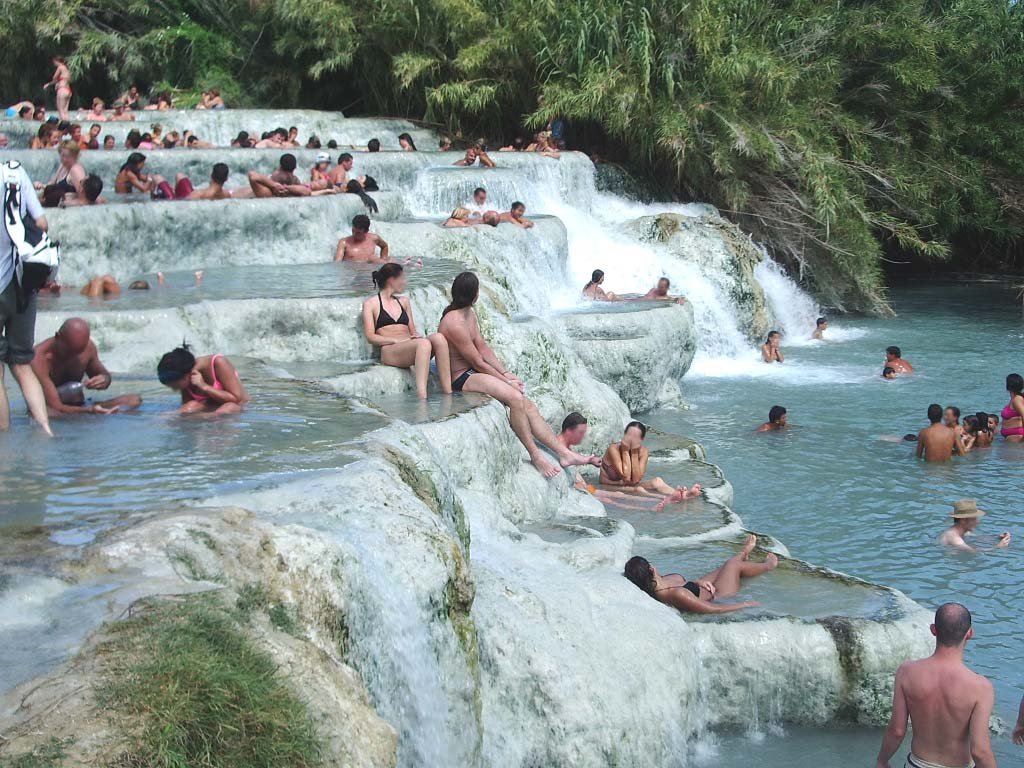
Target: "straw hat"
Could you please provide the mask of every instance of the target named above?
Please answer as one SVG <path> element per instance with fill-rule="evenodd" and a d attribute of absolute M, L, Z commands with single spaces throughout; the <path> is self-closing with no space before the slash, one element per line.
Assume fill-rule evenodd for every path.
<path fill-rule="evenodd" d="M 949 516 L 955 519 L 970 519 L 983 517 L 986 513 L 978 508 L 975 500 L 971 499 L 964 499 L 958 501 L 953 504 L 953 511 Z"/>

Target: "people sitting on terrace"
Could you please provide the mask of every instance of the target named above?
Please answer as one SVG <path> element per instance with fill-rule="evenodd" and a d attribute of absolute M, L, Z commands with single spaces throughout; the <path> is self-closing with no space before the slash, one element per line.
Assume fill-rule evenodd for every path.
<path fill-rule="evenodd" d="M 431 358 L 435 360 L 441 390 L 448 395 L 453 391 L 448 341 L 438 332 L 425 338 L 417 331 L 410 300 L 398 297 L 405 292 L 406 278 L 403 267 L 396 263 L 387 263 L 372 273 L 373 280 L 378 290 L 377 296 L 364 300 L 362 311 L 364 334 L 368 342 L 379 349 L 381 363 L 393 367 L 413 369 L 418 398 L 426 398 Z"/>
<path fill-rule="evenodd" d="M 525 218 L 525 205 L 521 202 L 517 201 L 512 203 L 510 211 L 502 213 L 498 216 L 498 223 L 510 223 L 525 230 L 534 227 L 534 221 Z"/>
<path fill-rule="evenodd" d="M 82 184 L 82 190 L 80 194 L 73 195 L 69 195 L 62 200 L 65 207 L 80 206 L 87 206 L 105 204 L 109 201 L 102 196 L 103 184 L 102 180 L 97 174 L 91 174 L 85 178 Z"/>
<path fill-rule="evenodd" d="M 80 414 L 107 414 L 139 408 L 143 399 L 137 394 L 123 395 L 92 404 L 87 402 L 86 390 L 105 391 L 110 387 L 113 378 L 100 360 L 96 345 L 91 341 L 89 324 L 81 318 L 70 318 L 64 322 L 54 336 L 35 346 L 35 355 L 31 365 L 42 386 L 50 417 Z"/>
<path fill-rule="evenodd" d="M 901 349 L 897 346 L 890 346 L 886 348 L 884 366 L 893 368 L 897 374 L 902 375 L 913 374 L 915 369 L 911 363 L 902 358 Z"/>
<path fill-rule="evenodd" d="M 389 245 L 385 240 L 375 233 L 370 232 L 370 218 L 362 213 L 354 217 L 351 222 L 352 234 L 339 240 L 334 257 L 334 262 L 347 261 L 367 263 L 389 263 Z M 377 253 L 378 248 L 380 252 L 379 257 Z"/>
<path fill-rule="evenodd" d="M 119 100 L 125 109 L 132 110 L 139 108 L 140 95 L 137 86 L 132 85 L 120 96 Z"/>
<path fill-rule="evenodd" d="M 288 132 L 283 128 L 278 128 L 271 131 L 262 133 L 260 140 L 251 145 L 255 148 L 259 149 L 274 148 L 281 148 L 291 146 L 288 140 Z"/>
<path fill-rule="evenodd" d="M 769 409 L 768 420 L 757 428 L 755 431 L 759 433 L 784 431 L 788 426 L 788 414 L 787 409 L 780 405 L 774 405 Z"/>
<path fill-rule="evenodd" d="M 141 153 L 133 152 L 128 157 L 126 161 L 121 167 L 115 179 L 115 192 L 119 194 L 128 194 L 136 191 L 146 193 L 152 193 L 156 188 L 157 184 L 164 181 L 162 177 L 155 175 L 150 177 L 145 171 L 146 156 Z"/>
<path fill-rule="evenodd" d="M 239 413 L 250 399 L 235 368 L 226 356 L 217 354 L 196 358 L 186 343 L 161 357 L 157 367 L 158 380 L 164 385 L 181 394 L 180 413 L 204 413 L 227 414 Z"/>
<path fill-rule="evenodd" d="M 726 561 L 723 565 L 693 582 L 678 574 L 659 574 L 655 566 L 643 557 L 635 556 L 625 564 L 624 575 L 644 592 L 658 601 L 684 612 L 707 614 L 722 614 L 757 607 L 759 603 L 750 601 L 728 604 L 718 604 L 716 600 L 735 596 L 739 592 L 742 580 L 759 576 L 778 567 L 778 557 L 770 552 L 762 563 L 749 562 L 749 558 L 757 543 L 755 535 L 750 535 L 739 553 Z"/>
<path fill-rule="evenodd" d="M 62 197 L 71 194 L 81 194 L 82 185 L 87 175 L 85 169 L 78 161 L 80 153 L 79 145 L 70 139 L 61 144 L 59 151 L 59 165 L 51 178 L 45 185 L 38 182 L 33 183 L 36 189 L 41 190 L 47 186 L 53 185 L 59 190 Z"/>
<path fill-rule="evenodd" d="M 780 349 L 781 335 L 780 331 L 773 330 L 767 335 L 766 342 L 762 345 L 761 352 L 762 360 L 767 364 L 784 362 L 784 356 Z"/>
<path fill-rule="evenodd" d="M 592 272 L 591 280 L 584 286 L 582 292 L 583 296 L 592 300 L 599 301 L 616 301 L 621 300 L 620 297 L 613 293 L 605 291 L 602 287 L 605 278 L 605 274 L 603 270 L 597 269 Z"/>
<path fill-rule="evenodd" d="M 105 122 L 107 118 L 105 111 L 105 104 L 103 100 L 99 98 L 94 98 L 90 109 L 86 116 L 90 120 L 98 122 Z"/>
<path fill-rule="evenodd" d="M 208 91 L 203 91 L 201 95 L 200 101 L 196 104 L 195 109 L 199 110 L 216 109 L 224 109 L 226 106 L 218 90 L 213 89 Z"/>
<path fill-rule="evenodd" d="M 653 288 L 640 298 L 643 300 L 671 300 L 678 304 L 685 304 L 685 298 L 681 296 L 674 297 L 669 294 L 669 290 L 671 286 L 669 278 L 665 277 L 661 277 Z"/>
<path fill-rule="evenodd" d="M 551 137 L 550 133 L 546 131 L 538 132 L 534 137 L 534 142 L 527 147 L 526 151 L 540 153 L 546 157 L 556 159 L 560 159 L 560 152 L 556 147 L 551 144 Z"/>
<path fill-rule="evenodd" d="M 480 166 L 487 168 L 493 168 L 497 166 L 490 158 L 482 144 L 479 143 L 468 148 L 463 158 L 456 161 L 453 165 L 463 167 L 470 167 L 479 163 Z"/>
<path fill-rule="evenodd" d="M 310 196 L 312 192 L 309 186 L 302 183 L 300 179 L 294 174 L 297 164 L 295 156 L 290 153 L 286 153 L 281 156 L 278 168 L 269 177 L 254 171 L 247 173 L 253 195 L 258 198 L 306 196 Z M 333 192 L 333 190 L 321 190 L 316 194 L 321 194 L 326 191 Z"/>
<path fill-rule="evenodd" d="M 641 495 L 657 495 L 671 497 L 676 491 L 660 477 L 645 479 L 649 460 L 649 451 L 643 443 L 647 432 L 647 427 L 639 421 L 631 421 L 626 425 L 622 439 L 610 445 L 602 458 L 600 477 L 600 484 Z"/>
<path fill-rule="evenodd" d="M 473 272 L 463 272 L 454 279 L 451 292 L 452 301 L 444 311 L 438 329 L 449 343 L 453 391 L 477 392 L 495 398 L 509 409 L 509 422 L 515 434 L 526 449 L 533 466 L 546 477 L 552 477 L 561 471 L 560 467 L 587 464 L 590 459 L 577 453 L 560 443 L 534 403 L 524 396 L 525 385 L 523 381 L 510 372 L 498 358 L 481 335 L 474 308 L 479 294 L 479 280 Z M 558 455 L 558 463 L 550 463 L 538 446 L 538 441 Z"/>
<path fill-rule="evenodd" d="M 130 108 L 125 105 L 123 101 L 118 100 L 114 102 L 111 116 L 109 118 L 110 121 L 134 121 L 134 115 L 131 114 Z"/>
<path fill-rule="evenodd" d="M 381 148 L 381 144 L 378 138 L 371 138 L 367 144 L 367 152 L 374 153 L 380 152 Z"/>
<path fill-rule="evenodd" d="M 410 151 L 415 152 L 417 149 L 412 137 L 409 133 L 401 133 L 398 137 L 398 141 L 401 149 L 404 151 Z"/>
<path fill-rule="evenodd" d="M 330 177 L 330 155 L 326 152 L 319 152 L 316 157 L 310 172 L 310 190 L 315 191 L 322 190 L 332 187 L 332 183 Z"/>

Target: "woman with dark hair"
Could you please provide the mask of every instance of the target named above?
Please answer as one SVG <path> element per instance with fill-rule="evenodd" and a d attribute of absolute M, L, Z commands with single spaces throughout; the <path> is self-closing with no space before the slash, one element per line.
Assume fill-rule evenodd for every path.
<path fill-rule="evenodd" d="M 616 294 L 604 291 L 601 286 L 604 281 L 605 274 L 602 270 L 597 269 L 593 271 L 591 279 L 585 286 L 582 292 L 584 297 L 597 301 L 615 301 L 620 299 Z"/>
<path fill-rule="evenodd" d="M 972 417 L 977 424 L 975 439 L 975 447 L 979 448 L 990 447 L 994 440 L 994 433 L 990 426 L 990 421 L 989 414 L 982 412 L 977 412 L 973 417 L 969 416 L 965 420 L 965 425 Z"/>
<path fill-rule="evenodd" d="M 1011 373 L 1006 378 L 1006 389 L 1010 394 L 1010 401 L 1002 410 L 1001 415 L 1003 420 L 1001 435 L 1009 441 L 1018 442 L 1024 440 L 1024 377 L 1016 373 Z"/>
<path fill-rule="evenodd" d="M 134 152 L 129 155 L 126 161 L 121 167 L 115 179 L 115 193 L 126 194 L 136 191 L 150 193 L 156 188 L 158 177 L 150 177 L 144 171 L 146 158 L 142 153 Z"/>
<path fill-rule="evenodd" d="M 600 477 L 601 484 L 641 495 L 675 497 L 674 502 L 690 497 L 690 492 L 685 487 L 673 488 L 660 477 L 646 478 L 649 459 L 649 450 L 643 443 L 647 433 L 647 426 L 638 421 L 631 421 L 626 425 L 622 439 L 609 445 L 602 459 Z"/>
<path fill-rule="evenodd" d="M 761 352 L 763 361 L 767 363 L 784 362 L 784 357 L 779 347 L 781 340 L 781 332 L 774 330 L 769 332 L 765 343 L 762 347 Z"/>
<path fill-rule="evenodd" d="M 413 140 L 413 139 L 409 133 L 403 133 L 398 136 L 398 140 L 401 148 L 404 151 L 410 151 L 415 152 L 417 149 Z"/>
<path fill-rule="evenodd" d="M 729 598 L 739 593 L 742 579 L 755 577 L 775 569 L 778 564 L 778 557 L 770 552 L 763 563 L 752 563 L 747 560 L 756 546 L 756 536 L 750 535 L 741 551 L 718 568 L 695 581 L 689 581 L 679 574 L 659 574 L 655 566 L 643 557 L 635 556 L 626 563 L 623 573 L 630 581 L 656 600 L 684 612 L 707 614 L 723 614 L 759 606 L 756 602 L 745 602 L 722 605 L 715 603 L 716 598 Z"/>
<path fill-rule="evenodd" d="M 381 364 L 413 370 L 417 395 L 426 399 L 430 360 L 434 357 L 442 391 L 449 395 L 452 391 L 451 366 L 447 340 L 438 332 L 425 338 L 417 331 L 409 298 L 398 298 L 406 289 L 406 277 L 402 266 L 393 262 L 382 265 L 372 276 L 378 290 L 377 295 L 364 301 L 362 311 L 364 333 L 368 342 L 379 348 Z"/>
<path fill-rule="evenodd" d="M 233 365 L 224 355 L 218 354 L 196 358 L 186 343 L 161 357 L 157 367 L 159 381 L 181 395 L 180 413 L 196 413 L 201 412 L 222 414 L 238 413 L 250 399 Z"/>
<path fill-rule="evenodd" d="M 69 106 L 72 93 L 70 71 L 63 56 L 53 56 L 52 60 L 55 70 L 51 80 L 43 86 L 44 90 L 51 86 L 55 87 L 56 100 L 59 117 L 62 122 L 69 121 Z"/>

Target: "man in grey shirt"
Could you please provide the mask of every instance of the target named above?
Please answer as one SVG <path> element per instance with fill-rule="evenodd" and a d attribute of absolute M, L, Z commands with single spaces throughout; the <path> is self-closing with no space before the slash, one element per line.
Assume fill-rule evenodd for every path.
<path fill-rule="evenodd" d="M 46 434 L 52 436 L 43 390 L 30 364 L 34 356 L 34 339 L 36 312 L 36 297 L 31 295 L 23 312 L 18 312 L 17 287 L 15 276 L 15 248 L 4 223 L 0 223 L 0 431 L 6 431 L 10 425 L 10 408 L 3 380 L 3 364 L 8 365 L 20 387 L 31 414 Z M 39 229 L 46 231 L 48 225 L 31 180 L 20 165 L 14 172 L 19 177 L 20 193 L 20 213 L 24 221 L 25 215 L 31 215 Z M 0 204 L 5 203 L 8 190 L 4 187 L 0 192 Z"/>

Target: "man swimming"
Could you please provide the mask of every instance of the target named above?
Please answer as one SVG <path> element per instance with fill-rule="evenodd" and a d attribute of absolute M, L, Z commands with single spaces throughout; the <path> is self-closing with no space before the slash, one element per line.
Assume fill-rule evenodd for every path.
<path fill-rule="evenodd" d="M 914 368 L 912 364 L 902 358 L 900 348 L 896 346 L 890 346 L 886 348 L 884 366 L 893 368 L 897 374 L 910 374 L 914 373 Z"/>
<path fill-rule="evenodd" d="M 670 280 L 666 277 L 662 277 L 658 281 L 655 287 L 651 289 L 648 293 L 640 297 L 643 300 L 673 300 L 679 304 L 685 303 L 685 298 L 681 297 L 674 297 L 669 294 L 670 285 Z"/>
<path fill-rule="evenodd" d="M 786 429 L 788 425 L 788 418 L 787 409 L 779 405 L 775 405 L 769 410 L 768 421 L 759 426 L 756 431 L 760 433 L 769 432 L 781 431 Z"/>
<path fill-rule="evenodd" d="M 660 476 L 645 480 L 649 459 L 649 449 L 642 444 L 647 432 L 647 427 L 639 421 L 631 421 L 626 426 L 622 440 L 611 444 L 606 451 L 601 461 L 600 484 L 608 486 L 612 486 L 633 491 L 642 495 L 659 495 L 671 497 L 678 490 L 671 487 Z"/>
<path fill-rule="evenodd" d="M 903 663 L 895 677 L 892 713 L 877 759 L 876 768 L 891 768 L 889 761 L 905 739 L 909 719 L 913 724 L 912 747 L 906 761 L 906 768 L 928 768 L 961 767 L 994 768 L 997 764 L 990 744 L 989 720 L 994 704 L 994 688 L 986 678 L 971 671 L 963 661 L 966 644 L 973 636 L 970 611 L 958 603 L 946 603 L 937 610 L 931 632 L 936 638 L 935 653 L 929 658 Z"/>
<path fill-rule="evenodd" d="M 811 339 L 816 340 L 824 340 L 824 333 L 828 328 L 828 320 L 824 317 L 818 317 L 816 321 L 816 326 L 811 336 Z"/>
<path fill-rule="evenodd" d="M 525 383 L 506 368 L 486 342 L 480 332 L 474 306 L 479 294 L 479 280 L 473 272 L 463 272 L 455 278 L 451 289 L 452 301 L 443 312 L 438 330 L 449 342 L 453 391 L 475 392 L 491 396 L 509 408 L 509 423 L 527 452 L 534 467 L 546 477 L 552 477 L 560 472 L 562 467 L 587 464 L 590 459 L 569 449 L 558 440 L 533 402 L 524 396 Z M 550 463 L 535 442 L 541 442 L 558 456 L 558 464 Z"/>
<path fill-rule="evenodd" d="M 580 413 L 575 411 L 567 415 L 563 420 L 560 433 L 555 437 L 565 449 L 571 451 L 577 446 L 581 444 L 586 437 L 589 428 L 587 418 Z M 601 459 L 595 455 L 590 455 L 587 459 L 587 463 L 597 467 L 601 467 Z"/>
<path fill-rule="evenodd" d="M 941 534 L 938 540 L 940 544 L 948 546 L 964 551 L 974 553 L 979 551 L 966 542 L 966 537 L 977 529 L 980 520 L 986 513 L 978 508 L 976 502 L 970 498 L 954 502 L 953 511 L 950 516 L 953 520 L 953 525 Z M 1008 548 L 1012 539 L 1010 532 L 1005 532 L 1000 535 L 996 548 Z"/>
<path fill-rule="evenodd" d="M 375 233 L 370 233 L 370 218 L 362 213 L 352 219 L 352 234 L 339 240 L 334 257 L 334 261 L 348 261 L 366 263 L 389 263 L 389 245 L 385 240 Z M 380 255 L 376 253 L 379 247 Z"/>
<path fill-rule="evenodd" d="M 498 218 L 499 222 L 513 224 L 521 228 L 528 229 L 534 227 L 534 222 L 525 217 L 525 205 L 521 202 L 517 201 L 513 202 L 509 212 L 501 213 Z"/>
<path fill-rule="evenodd" d="M 955 450 L 962 454 L 967 452 L 961 438 L 955 431 L 942 423 L 943 413 L 942 407 L 937 404 L 931 404 L 928 408 L 927 414 L 930 425 L 919 432 L 916 453 L 917 458 L 924 458 L 930 462 L 941 462 L 950 460 Z"/>
<path fill-rule="evenodd" d="M 42 386 L 48 410 L 52 417 L 77 414 L 108 414 L 138 408 L 142 401 L 138 394 L 124 395 L 91 405 L 86 404 L 85 390 L 107 390 L 111 383 L 112 377 L 99 358 L 97 347 L 91 340 L 89 323 L 80 318 L 70 318 L 62 324 L 55 336 L 36 345 L 32 367 Z"/>

